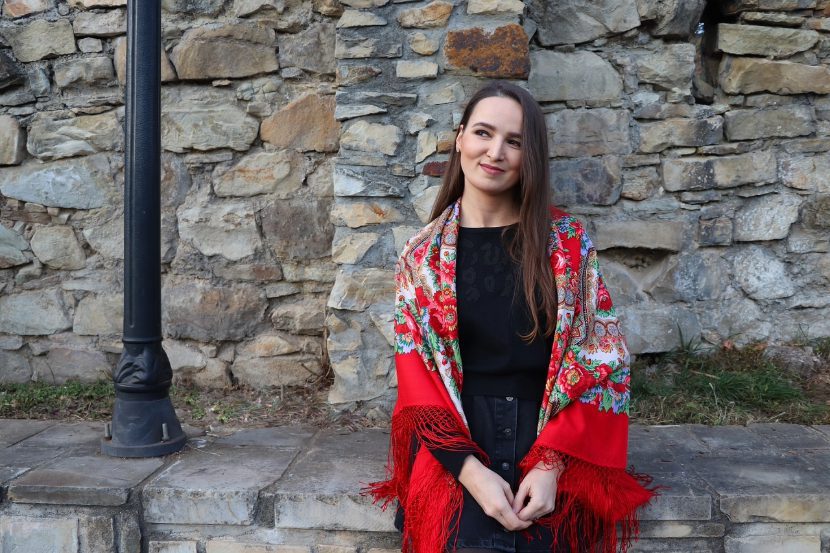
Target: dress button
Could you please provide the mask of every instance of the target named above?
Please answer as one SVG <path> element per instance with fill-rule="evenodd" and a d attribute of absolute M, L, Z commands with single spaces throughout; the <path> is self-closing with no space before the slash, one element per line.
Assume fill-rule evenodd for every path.
<path fill-rule="evenodd" d="M 509 437 L 512 433 L 512 429 L 510 428 L 506 428 L 502 431 L 504 435 Z"/>
<path fill-rule="evenodd" d="M 502 470 L 507 471 L 510 469 L 510 464 L 507 462 L 503 462 L 501 465 Z"/>
<path fill-rule="evenodd" d="M 507 402 L 513 401 L 514 397 L 512 396 L 508 396 L 505 398 Z"/>

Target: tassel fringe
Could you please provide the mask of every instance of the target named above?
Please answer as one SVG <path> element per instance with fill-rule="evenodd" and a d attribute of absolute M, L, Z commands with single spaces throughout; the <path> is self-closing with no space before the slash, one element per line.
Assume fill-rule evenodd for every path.
<path fill-rule="evenodd" d="M 630 473 L 623 469 L 598 466 L 544 447 L 535 445 L 521 463 L 523 477 L 539 462 L 543 461 L 546 466 L 554 466 L 560 458 L 565 467 L 558 480 L 555 509 L 551 514 L 540 518 L 537 523 L 551 530 L 554 536 L 554 550 L 559 543 L 566 542 L 572 551 L 584 551 L 588 553 L 626 553 L 640 532 L 636 511 L 656 495 L 657 488 L 649 487 L 652 479 L 646 475 Z"/>

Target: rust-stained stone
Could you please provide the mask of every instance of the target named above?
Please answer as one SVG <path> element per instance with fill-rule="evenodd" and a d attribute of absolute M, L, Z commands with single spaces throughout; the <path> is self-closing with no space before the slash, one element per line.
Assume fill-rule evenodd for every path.
<path fill-rule="evenodd" d="M 462 73 L 470 73 L 479 76 L 497 78 L 527 78 L 530 70 L 530 60 L 527 34 L 520 25 L 511 23 L 497 28 L 489 33 L 478 27 L 448 32 L 444 47 L 444 55 L 447 61 L 447 69 Z"/>
<path fill-rule="evenodd" d="M 428 176 L 439 177 L 443 175 L 448 165 L 447 160 L 442 162 L 431 162 L 427 163 L 423 166 L 422 173 Z"/>

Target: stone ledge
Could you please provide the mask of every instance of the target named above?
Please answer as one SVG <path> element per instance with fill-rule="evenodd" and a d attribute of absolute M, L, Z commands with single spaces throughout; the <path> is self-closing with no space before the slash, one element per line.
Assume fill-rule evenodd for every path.
<path fill-rule="evenodd" d="M 229 436 L 192 438 L 184 451 L 159 459 L 113 459 L 96 453 L 101 425 L 0 420 L 0 488 L 7 492 L 0 500 L 0 550 L 13 539 L 29 548 L 34 535 L 55 544 L 89 541 L 93 526 L 102 529 L 105 543 L 117 543 L 111 536 L 146 534 L 160 553 L 195 549 L 208 551 L 310 553 L 357 553 L 360 548 L 398 538 L 393 526 L 394 504 L 384 512 L 360 492 L 366 484 L 384 478 L 389 431 L 380 429 L 358 431 L 318 430 L 301 426 L 243 430 Z M 731 551 L 737 553 L 775 549 L 819 553 L 818 543 L 830 537 L 830 426 L 761 425 L 710 427 L 696 425 L 630 426 L 630 463 L 634 471 L 650 473 L 658 485 L 664 486 L 659 497 L 641 512 L 642 533 L 633 551 Z M 8 537 L 12 525 L 29 528 L 16 537 Z M 126 546 L 105 546 L 100 551 L 132 551 Z M 84 545 L 67 550 L 82 553 L 94 550 Z M 124 526 L 123 517 L 142 522 Z"/>

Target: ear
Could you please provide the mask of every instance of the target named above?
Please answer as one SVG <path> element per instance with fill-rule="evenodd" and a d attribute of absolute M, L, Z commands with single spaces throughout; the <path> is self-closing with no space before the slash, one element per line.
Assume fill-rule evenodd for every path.
<path fill-rule="evenodd" d="M 463 124 L 460 124 L 459 127 L 458 132 L 456 136 L 455 143 L 456 151 L 458 152 L 460 148 L 460 140 L 464 129 Z"/>

